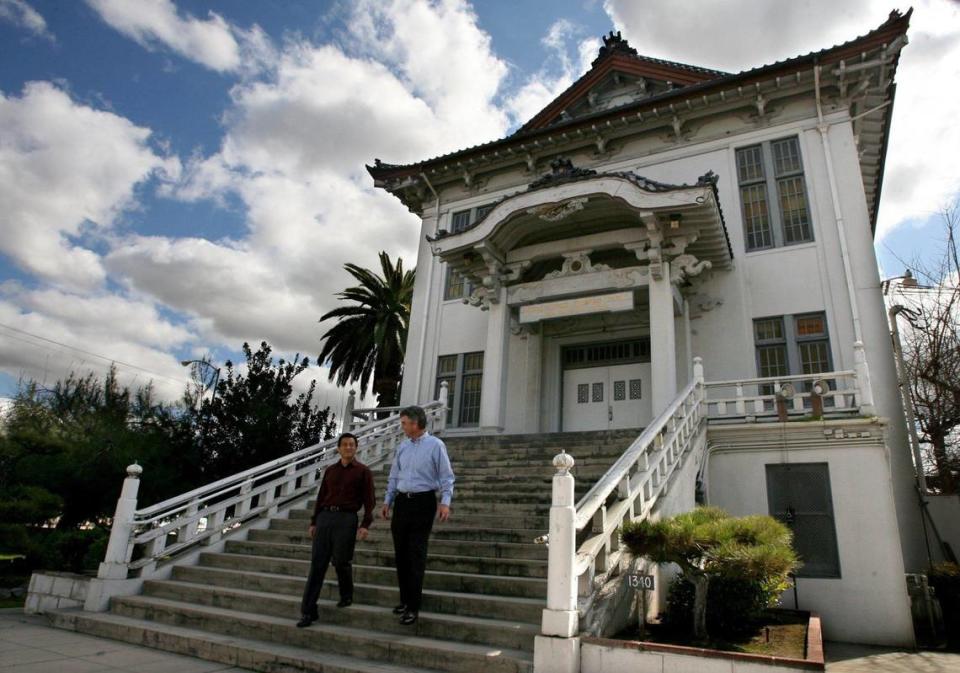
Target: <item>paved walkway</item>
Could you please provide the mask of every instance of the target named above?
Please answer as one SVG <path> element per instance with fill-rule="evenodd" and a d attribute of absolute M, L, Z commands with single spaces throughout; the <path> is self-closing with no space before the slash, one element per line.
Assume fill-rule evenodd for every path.
<path fill-rule="evenodd" d="M 19 609 L 0 610 L 0 673 L 249 673 L 243 669 L 116 641 L 47 627 L 45 618 L 26 615 Z M 825 643 L 828 673 L 960 673 L 960 655 L 935 652 L 911 652 L 836 643 Z"/>
<path fill-rule="evenodd" d="M 0 609 L 0 673 L 248 673 L 246 670 L 190 657 L 168 653 L 155 649 L 131 645 L 119 641 L 84 635 L 47 626 L 44 618 L 26 615 L 19 609 Z"/>

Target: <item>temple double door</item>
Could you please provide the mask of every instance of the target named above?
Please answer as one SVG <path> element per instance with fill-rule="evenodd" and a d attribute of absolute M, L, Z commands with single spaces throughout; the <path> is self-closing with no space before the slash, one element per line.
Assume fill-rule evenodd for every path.
<path fill-rule="evenodd" d="M 579 431 L 646 427 L 652 419 L 650 390 L 651 378 L 651 366 L 649 362 L 569 369 L 563 372 L 562 431 Z"/>

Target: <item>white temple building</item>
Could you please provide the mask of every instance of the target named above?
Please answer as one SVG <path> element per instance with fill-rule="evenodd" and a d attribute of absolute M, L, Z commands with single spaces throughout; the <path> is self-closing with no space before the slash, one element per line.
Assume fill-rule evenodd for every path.
<path fill-rule="evenodd" d="M 708 419 L 705 450 L 689 477 L 689 493 L 674 509 L 693 507 L 693 494 L 734 514 L 771 513 L 790 522 L 806 565 L 798 573 L 798 605 L 821 613 L 828 638 L 865 642 L 909 644 L 914 641 L 905 575 L 926 567 L 915 482 L 873 245 L 900 50 L 905 46 L 909 16 L 894 12 L 878 29 L 839 46 L 735 74 L 645 57 L 612 32 L 588 72 L 516 132 L 500 140 L 409 165 L 376 164 L 368 168 L 376 183 L 422 217 L 416 282 L 401 397 L 403 405 L 436 398 L 444 383 L 448 392 L 447 436 L 569 432 L 636 428 L 638 434 L 666 411 L 693 379 L 695 358 L 703 358 Z"/>

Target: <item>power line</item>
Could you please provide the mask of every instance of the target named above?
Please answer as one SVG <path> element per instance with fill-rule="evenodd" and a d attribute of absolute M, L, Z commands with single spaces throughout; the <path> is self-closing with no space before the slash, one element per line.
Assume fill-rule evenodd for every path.
<path fill-rule="evenodd" d="M 141 371 L 145 373 L 184 385 L 190 385 L 189 381 L 177 379 L 151 370 L 140 366 L 128 363 L 96 353 L 73 346 L 39 335 L 2 323 L 0 323 L 0 327 L 21 334 L 55 345 L 59 347 L 69 349 L 89 356 L 98 358 L 110 363 L 129 368 Z M 43 347 L 42 345 L 17 337 L 13 335 L 7 334 L 6 337 L 39 347 Z"/>

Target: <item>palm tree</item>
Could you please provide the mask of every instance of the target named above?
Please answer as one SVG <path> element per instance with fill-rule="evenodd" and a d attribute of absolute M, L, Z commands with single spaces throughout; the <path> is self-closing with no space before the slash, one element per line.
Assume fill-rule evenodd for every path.
<path fill-rule="evenodd" d="M 329 379 L 342 386 L 359 381 L 362 398 L 372 377 L 374 394 L 378 396 L 378 406 L 394 406 L 397 402 L 409 322 L 415 275 L 414 269 L 404 272 L 402 259 L 398 258 L 395 267 L 386 252 L 379 252 L 382 277 L 370 270 L 348 263 L 343 266 L 360 284 L 337 293 L 337 299 L 351 301 L 355 304 L 334 309 L 321 316 L 320 322 L 333 318 L 338 322 L 323 335 L 324 345 L 318 359 L 331 365 Z"/>

